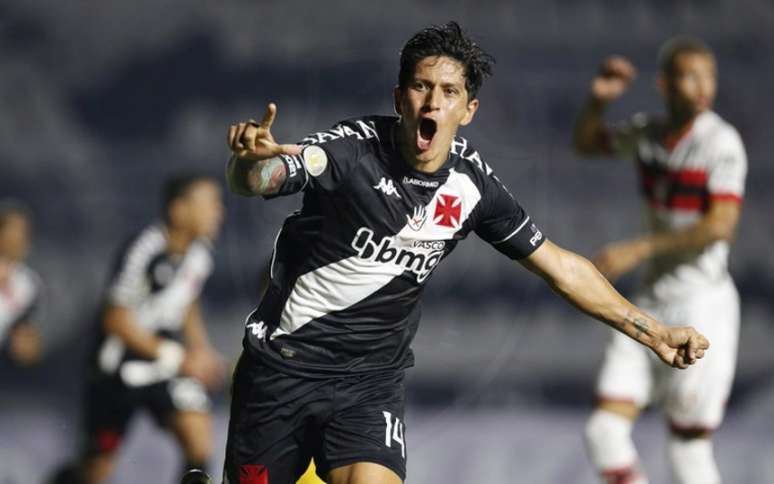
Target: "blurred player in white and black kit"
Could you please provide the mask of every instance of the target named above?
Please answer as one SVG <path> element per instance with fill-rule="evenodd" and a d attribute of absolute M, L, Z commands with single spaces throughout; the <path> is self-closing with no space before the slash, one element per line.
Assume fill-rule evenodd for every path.
<path fill-rule="evenodd" d="M 201 290 L 213 267 L 211 243 L 218 233 L 223 215 L 220 187 L 211 177 L 195 174 L 171 177 L 164 185 L 163 220 L 144 228 L 123 246 L 115 263 L 99 319 L 99 338 L 89 364 L 84 401 L 83 421 L 85 441 L 78 460 L 60 471 L 54 479 L 55 483 L 103 483 L 112 471 L 121 445 L 131 419 L 139 410 L 149 411 L 160 426 L 174 435 L 182 450 L 185 460 L 185 469 L 205 467 L 210 457 L 212 436 L 209 410 L 210 404 L 206 388 L 220 384 L 224 370 L 221 358 L 210 345 L 203 322 L 199 299 Z"/>
<path fill-rule="evenodd" d="M 306 136 L 300 145 L 275 143 L 270 131 L 277 109 L 272 103 L 260 123 L 249 121 L 230 126 L 227 140 L 233 152 L 226 172 L 231 189 L 241 195 L 271 197 L 303 193 L 303 207 L 286 219 L 276 238 L 268 291 L 247 322 L 244 350 L 235 373 L 224 482 L 235 484 L 293 484 L 313 456 L 319 476 L 332 484 L 400 483 L 405 477 L 408 437 L 404 418 L 404 372 L 414 361 L 410 345 L 418 326 L 423 288 L 435 267 L 472 231 L 498 251 L 544 278 L 548 284 L 574 305 L 653 349 L 666 363 L 684 368 L 703 355 L 708 341 L 691 328 L 668 328 L 622 298 L 588 261 L 551 243 L 468 140 L 456 135 L 458 128 L 470 124 L 480 104 L 476 95 L 485 77 L 491 73 L 493 59 L 452 23 L 419 31 L 402 49 L 394 103 L 398 116 L 365 116 L 341 122 L 329 130 Z"/>
<path fill-rule="evenodd" d="M 27 209 L 16 201 L 0 201 L 0 351 L 16 365 L 27 366 L 37 362 L 41 352 L 40 335 L 34 323 L 42 289 L 39 277 L 25 263 L 31 241 L 31 224 Z"/>
<path fill-rule="evenodd" d="M 633 423 L 643 408 L 651 402 L 661 402 L 670 426 L 668 453 L 675 482 L 682 484 L 718 484 L 721 480 L 713 455 L 711 433 L 722 421 L 735 370 L 740 315 L 739 297 L 727 267 L 728 253 L 740 215 L 747 165 L 745 150 L 737 131 L 712 110 L 717 85 L 715 56 L 701 40 L 681 36 L 668 41 L 660 51 L 658 85 L 667 105 L 665 116 L 636 115 L 629 121 L 608 125 L 603 118 L 605 107 L 624 93 L 635 76 L 635 67 L 623 57 L 609 57 L 591 83 L 591 97 L 577 123 L 574 143 L 581 154 L 624 158 L 634 161 L 639 172 L 648 234 L 606 246 L 596 259 L 597 267 L 612 280 L 644 263 L 644 276 L 635 300 L 638 305 L 669 325 L 692 324 L 712 341 L 713 347 L 707 358 L 683 373 L 659 366 L 638 346 L 615 334 L 608 347 L 598 383 L 598 404 L 587 425 L 587 437 L 591 458 L 606 483 L 647 483 L 630 436 Z"/>

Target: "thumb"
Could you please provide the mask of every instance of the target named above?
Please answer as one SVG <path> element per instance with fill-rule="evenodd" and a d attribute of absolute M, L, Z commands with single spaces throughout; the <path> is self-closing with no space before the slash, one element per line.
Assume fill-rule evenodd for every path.
<path fill-rule="evenodd" d="M 279 154 L 291 155 L 292 156 L 301 154 L 302 150 L 303 150 L 303 146 L 295 144 L 282 144 L 278 146 L 279 150 Z"/>

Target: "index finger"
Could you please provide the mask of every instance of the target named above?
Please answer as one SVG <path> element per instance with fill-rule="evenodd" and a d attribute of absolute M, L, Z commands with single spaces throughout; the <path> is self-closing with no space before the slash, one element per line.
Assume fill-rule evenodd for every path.
<path fill-rule="evenodd" d="M 274 103 L 269 103 L 266 112 L 259 125 L 262 128 L 269 130 L 276 116 L 277 108 Z"/>

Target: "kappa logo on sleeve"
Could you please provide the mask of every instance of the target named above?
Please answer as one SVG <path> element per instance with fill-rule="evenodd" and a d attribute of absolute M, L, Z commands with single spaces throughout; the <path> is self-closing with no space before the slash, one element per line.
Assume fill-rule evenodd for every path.
<path fill-rule="evenodd" d="M 322 174 L 328 166 L 328 160 L 326 152 L 318 146 L 313 145 L 305 148 L 303 152 L 303 159 L 307 170 L 310 175 L 316 177 Z"/>

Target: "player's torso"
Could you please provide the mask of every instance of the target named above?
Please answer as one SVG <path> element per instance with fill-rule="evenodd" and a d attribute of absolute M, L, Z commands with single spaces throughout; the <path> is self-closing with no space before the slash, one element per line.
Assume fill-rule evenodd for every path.
<path fill-rule="evenodd" d="M 204 241 L 195 241 L 181 254 L 169 253 L 166 232 L 160 225 L 153 225 L 145 229 L 132 239 L 119 254 L 107 296 L 109 302 L 129 309 L 132 317 L 132 323 L 142 327 L 144 331 L 167 338 L 182 340 L 182 329 L 189 307 L 198 297 L 212 267 L 211 255 Z M 113 374 L 126 360 L 143 359 L 130 351 L 118 337 L 103 333 L 98 340 L 94 363 L 104 373 Z"/>
<path fill-rule="evenodd" d="M 145 294 L 133 308 L 138 323 L 151 331 L 179 332 L 191 303 L 196 300 L 209 273 L 211 264 L 210 257 L 205 248 L 194 245 L 183 255 L 172 255 L 165 251 L 153 258 L 146 268 Z"/>
<path fill-rule="evenodd" d="M 0 344 L 4 341 L 8 330 L 26 314 L 35 301 L 39 290 L 36 275 L 28 268 L 22 264 L 17 264 L 11 271 L 4 284 L 0 284 Z"/>
<path fill-rule="evenodd" d="M 649 230 L 655 233 L 678 231 L 694 224 L 704 216 L 710 205 L 709 174 L 709 163 L 717 146 L 712 139 L 726 128 L 721 118 L 713 112 L 705 112 L 698 117 L 690 128 L 681 134 L 669 136 L 663 123 L 654 122 L 648 129 L 648 136 L 638 143 L 637 158 L 642 192 L 645 199 L 644 218 Z M 727 277 L 727 258 L 730 244 L 720 240 L 700 250 L 686 251 L 659 256 L 650 261 L 645 278 L 647 284 L 666 297 L 677 297 L 705 284 L 724 282 Z"/>
<path fill-rule="evenodd" d="M 480 198 L 479 192 L 467 174 L 460 174 L 459 167 L 451 166 L 429 176 L 398 165 L 395 160 L 381 158 L 372 152 L 362 156 L 362 163 L 334 193 L 307 194 L 304 201 L 305 207 L 315 207 L 307 213 L 319 211 L 322 216 L 322 225 L 311 258 L 320 264 L 337 259 L 356 258 L 362 261 L 364 271 L 374 268 L 391 271 L 414 283 L 423 284 L 443 255 L 451 250 L 456 242 L 466 236 L 469 230 L 466 222 Z"/>
<path fill-rule="evenodd" d="M 432 174 L 415 171 L 402 160 L 392 139 L 392 125 L 376 125 L 373 138 L 362 143 L 358 158 L 341 182 L 334 189 L 306 191 L 301 212 L 288 218 L 279 234 L 272 263 L 272 285 L 258 312 L 264 327 L 254 321 L 253 331 L 247 333 L 259 347 L 263 344 L 254 339 L 268 338 L 287 358 L 293 358 L 306 340 L 317 352 L 311 358 L 332 364 L 360 359 L 365 348 L 373 354 L 383 353 L 388 360 L 407 350 L 419 317 L 417 304 L 424 285 L 437 265 L 471 229 L 475 210 L 482 196 L 475 162 L 464 158 L 464 146 L 458 145 L 442 169 Z"/>

